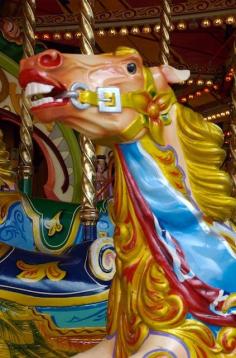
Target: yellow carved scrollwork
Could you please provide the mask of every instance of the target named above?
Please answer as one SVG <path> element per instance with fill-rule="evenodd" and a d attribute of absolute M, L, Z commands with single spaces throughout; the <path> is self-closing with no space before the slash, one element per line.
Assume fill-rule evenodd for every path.
<path fill-rule="evenodd" d="M 53 236 L 58 232 L 62 231 L 63 227 L 63 226 L 60 222 L 60 216 L 62 213 L 62 211 L 60 211 L 50 220 L 45 221 L 44 227 L 45 226 L 47 230 L 48 228 L 48 236 L 52 237 Z"/>
<path fill-rule="evenodd" d="M 49 316 L 39 314 L 33 309 L 25 304 L 26 305 L 19 305 L 13 302 L 1 300 L 0 323 L 0 358 L 11 358 L 15 357 L 22 358 L 35 357 L 66 358 L 71 356 L 71 348 L 68 343 L 68 353 L 63 349 L 65 345 L 64 341 L 69 332 L 69 334 L 75 334 L 75 331 L 71 331 L 66 329 L 58 329 Z M 101 335 L 103 333 L 98 331 L 96 333 Z"/>
<path fill-rule="evenodd" d="M 117 176 L 116 187 L 116 203 L 114 207 L 114 214 L 117 225 L 114 237 L 116 252 L 116 273 L 113 280 L 109 298 L 108 319 L 108 331 L 110 335 L 117 334 L 115 356 L 121 358 L 126 358 L 136 352 L 137 352 L 148 335 L 150 330 L 164 330 L 166 327 L 171 328 L 182 324 L 185 319 L 186 311 L 186 306 L 181 297 L 173 291 L 163 270 L 160 266 L 154 259 L 151 252 L 144 232 L 136 216 L 135 210 L 126 188 L 124 176 L 122 172 L 121 165 L 117 165 L 116 171 Z"/>
<path fill-rule="evenodd" d="M 218 356 L 217 357 L 223 358 L 227 357 L 234 358 L 236 355 L 236 328 L 234 327 L 223 327 L 219 332 L 217 338 L 217 344 L 218 344 L 220 348 L 220 352 Z"/>
<path fill-rule="evenodd" d="M 178 167 L 176 161 L 175 155 L 173 151 L 169 149 L 163 150 L 159 149 L 147 135 L 141 140 L 142 146 L 154 159 L 157 163 L 170 183 L 174 188 L 182 193 L 187 196 L 186 188 L 184 182 L 184 176 L 182 172 Z"/>
<path fill-rule="evenodd" d="M 9 192 L 8 191 L 7 196 L 5 192 L 0 192 L 0 224 L 3 224 L 7 218 L 8 214 L 9 208 L 16 203 L 21 201 L 21 194 L 18 192 Z"/>
<path fill-rule="evenodd" d="M 4 257 L 12 248 L 9 246 L 3 243 L 0 243 L 0 258 Z"/>
<path fill-rule="evenodd" d="M 0 70 L 0 103 L 6 100 L 10 110 L 12 110 L 9 105 L 11 104 L 15 113 L 20 114 L 21 108 L 21 96 L 20 91 L 18 94 L 17 92 L 18 86 L 17 82 L 10 81 L 5 72 L 1 69 Z M 7 101 L 7 97 L 9 97 L 8 99 Z"/>
<path fill-rule="evenodd" d="M 19 93 L 17 93 L 17 84 L 13 82 L 10 82 L 9 85 L 9 90 L 10 88 L 9 94 L 14 111 L 18 114 L 20 114 L 21 108 L 21 94 Z"/>
<path fill-rule="evenodd" d="M 11 160 L 9 158 L 9 153 L 6 149 L 6 146 L 3 139 L 3 134 L 1 130 L 0 131 L 0 183 L 1 185 L 5 183 L 6 183 L 9 185 L 10 185 L 15 182 L 16 182 L 16 173 L 13 169 Z"/>
<path fill-rule="evenodd" d="M 0 358 L 11 358 L 11 354 L 8 346 L 4 340 L 2 339 L 0 339 Z"/>
<path fill-rule="evenodd" d="M 169 353 L 165 351 L 158 351 L 160 352 L 155 352 L 150 354 L 147 358 L 172 358 L 173 356 Z"/>
<path fill-rule="evenodd" d="M 34 282 L 39 281 L 45 278 L 47 278 L 51 281 L 59 281 L 63 279 L 66 275 L 66 271 L 63 270 L 58 267 L 59 262 L 51 262 L 43 264 L 28 264 L 23 261 L 19 260 L 16 262 L 18 268 L 23 271 L 16 277 L 23 281 L 28 282 Z"/>
<path fill-rule="evenodd" d="M 1 68 L 0 71 L 0 102 L 4 101 L 7 97 L 9 93 L 9 83 L 7 78 L 3 70 Z"/>
<path fill-rule="evenodd" d="M 174 336 L 179 338 L 186 346 L 190 353 L 191 358 L 232 358 L 236 357 L 236 327 L 222 327 L 215 338 L 210 329 L 204 323 L 191 319 L 187 319 L 179 326 L 175 328 L 171 329 L 165 329 L 164 331 Z"/>
<path fill-rule="evenodd" d="M 116 273 L 109 296 L 108 321 L 108 334 L 117 334 L 115 353 L 118 358 L 127 358 L 139 349 L 151 331 L 164 332 L 184 343 L 192 358 L 227 358 L 236 357 L 236 327 L 225 327 L 221 328 L 216 338 L 208 326 L 202 322 L 192 319 L 187 319 L 187 305 L 182 297 L 172 290 L 171 285 L 163 269 L 153 257 L 142 228 L 137 219 L 135 210 L 128 192 L 121 165 L 116 165 L 117 177 L 115 192 L 116 203 L 113 208 L 115 221 L 117 225 L 114 237 L 117 256 L 116 261 Z M 232 307 L 236 306 L 236 296 L 230 295 L 222 308 L 226 311 Z M 163 351 L 151 352 L 149 358 L 168 357 L 168 352 Z M 173 164 L 170 159 L 169 166 Z M 168 165 L 163 160 L 163 165 Z M 119 157 L 116 162 L 119 164 Z M 162 161 L 162 157 L 157 159 Z"/>

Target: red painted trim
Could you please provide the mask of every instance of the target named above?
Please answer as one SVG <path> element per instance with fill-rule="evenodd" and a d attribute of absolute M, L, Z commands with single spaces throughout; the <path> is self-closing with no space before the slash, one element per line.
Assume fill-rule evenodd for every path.
<path fill-rule="evenodd" d="M 56 180 L 55 177 L 55 170 L 52 159 L 51 158 L 47 149 L 47 148 L 40 137 L 37 136 L 39 135 L 34 134 L 34 138 L 39 146 L 44 155 L 45 158 L 47 163 L 48 172 L 48 176 L 46 184 L 43 186 L 45 195 L 49 199 L 59 201 L 59 199 L 54 192 L 53 189 L 55 185 Z"/>
<path fill-rule="evenodd" d="M 37 143 L 39 145 L 40 145 L 40 141 L 44 141 L 51 149 L 55 155 L 61 166 L 63 173 L 64 177 L 64 181 L 62 186 L 61 189 L 64 194 L 67 190 L 69 186 L 69 175 L 64 161 L 62 156 L 58 149 L 50 139 L 40 130 L 36 127 L 34 127 L 33 138 Z M 14 113 L 11 112 L 4 109 L 0 108 L 0 120 L 8 121 L 15 124 L 16 125 L 20 126 L 21 120 L 19 116 Z M 51 189 L 49 191 L 53 196 L 53 190 Z M 55 195 L 53 200 L 58 200 Z M 46 162 L 47 160 L 47 156 L 45 156 Z M 46 191 L 45 194 L 47 195 Z"/>

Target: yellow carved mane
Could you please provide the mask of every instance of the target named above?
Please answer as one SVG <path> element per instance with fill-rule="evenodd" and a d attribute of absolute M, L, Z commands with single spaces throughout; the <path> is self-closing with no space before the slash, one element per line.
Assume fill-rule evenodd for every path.
<path fill-rule="evenodd" d="M 149 92 L 152 96 L 160 97 L 161 103 L 165 102 L 166 113 L 169 113 L 171 106 L 175 117 L 171 120 L 176 120 L 177 124 L 177 129 L 176 136 L 178 136 L 184 156 L 187 170 L 187 174 L 194 199 L 202 212 L 207 216 L 214 220 L 223 221 L 234 218 L 236 214 L 236 198 L 232 198 L 232 182 L 228 173 L 220 169 L 225 158 L 225 152 L 222 148 L 224 138 L 221 129 L 215 124 L 205 121 L 201 115 L 178 103 L 171 88 L 165 93 L 158 94 L 151 71 L 143 66 L 144 84 L 145 90 Z M 181 172 L 172 159 L 170 166 L 166 158 L 171 157 L 175 157 L 174 151 L 169 150 L 161 153 L 157 148 L 154 150 L 149 141 L 145 148 L 162 169 L 164 173 L 171 183 L 178 191 L 181 186 L 181 192 L 185 194 L 183 188 L 183 180 Z M 162 144 L 161 139 L 165 134 L 163 125 L 160 120 L 157 124 L 144 115 L 145 119 L 142 123 L 146 123 L 150 137 L 158 144 Z M 120 56 L 138 54 L 137 50 L 127 47 L 119 47 L 113 55 Z M 178 173 L 178 182 L 167 173 Z"/>
<path fill-rule="evenodd" d="M 220 168 L 224 161 L 226 153 L 222 147 L 224 139 L 222 130 L 215 124 L 205 121 L 201 115 L 178 103 L 173 92 L 170 88 L 167 93 L 157 94 L 157 98 L 160 94 L 161 99 L 161 103 L 166 102 L 167 113 L 171 108 L 171 113 L 174 113 L 175 118 L 171 119 L 177 122 L 177 135 L 181 145 L 187 169 L 187 173 L 193 195 L 196 202 L 202 212 L 207 216 L 214 220 L 223 221 L 234 218 L 236 211 L 236 198 L 232 197 L 232 182 L 229 174 Z M 160 121 L 158 126 L 153 124 L 149 119 L 149 132 L 153 140 L 159 144 L 162 144 L 157 140 L 163 135 L 165 130 Z M 150 93 L 153 92 L 153 80 L 149 70 L 144 68 L 144 72 L 146 83 L 146 88 Z M 146 146 L 146 149 L 156 161 L 158 148 L 153 155 Z M 181 178 L 180 170 L 175 166 L 175 171 L 179 173 L 178 176 Z M 168 172 L 168 163 L 166 163 L 166 169 Z M 170 185 L 174 185 L 171 181 L 169 176 Z M 159 166 L 164 164 L 159 162 Z"/>
<path fill-rule="evenodd" d="M 187 172 L 194 197 L 199 207 L 203 213 L 213 219 L 223 221 L 234 217 L 236 206 L 236 199 L 231 196 L 232 188 L 232 184 L 229 174 L 220 169 L 225 157 L 225 151 L 221 148 L 223 144 L 223 134 L 221 130 L 217 125 L 205 121 L 201 115 L 190 110 L 176 103 L 177 133 L 182 147 L 187 167 Z"/>
<path fill-rule="evenodd" d="M 207 216 L 214 220 L 223 221 L 234 218 L 236 211 L 236 198 L 232 198 L 232 182 L 228 173 L 220 169 L 225 158 L 225 152 L 222 148 L 224 138 L 221 129 L 215 124 L 205 121 L 201 115 L 183 106 L 178 103 L 173 92 L 170 87 L 169 92 L 160 94 L 157 91 L 151 71 L 147 68 L 143 67 L 143 71 L 145 83 L 145 89 L 153 96 L 161 96 L 161 102 L 166 102 L 167 111 L 174 107 L 175 119 L 177 122 L 177 133 L 183 152 L 187 170 L 187 174 L 194 199 L 202 212 Z M 175 156 L 174 151 L 168 149 L 164 153 L 156 148 L 155 151 L 149 140 L 146 144 L 145 148 L 158 164 L 170 182 L 178 191 L 181 186 L 181 190 L 184 195 L 182 173 L 176 165 L 174 158 Z M 153 141 L 161 145 L 161 139 L 164 134 L 165 129 L 161 122 L 155 123 L 144 115 L 146 126 Z M 139 54 L 135 49 L 124 47 L 120 47 L 113 53 L 117 56 Z M 170 157 L 173 159 L 170 164 L 166 159 Z M 175 173 L 175 177 L 170 175 L 171 172 Z M 178 181 L 175 180 L 178 176 Z"/>

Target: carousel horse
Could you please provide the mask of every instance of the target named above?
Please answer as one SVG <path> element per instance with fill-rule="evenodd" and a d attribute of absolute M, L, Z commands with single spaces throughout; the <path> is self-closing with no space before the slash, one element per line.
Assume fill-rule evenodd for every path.
<path fill-rule="evenodd" d="M 85 241 L 84 228 L 80 223 L 79 212 L 80 206 L 71 203 L 55 202 L 51 200 L 31 198 L 20 193 L 14 185 L 16 179 L 4 141 L 4 135 L 0 131 L 0 180 L 1 190 L 6 190 L 0 192 L 0 358 L 25 357 L 44 357 L 51 358 L 68 357 L 84 350 L 100 341 L 105 335 L 107 300 L 110 284 L 115 269 L 114 264 L 113 226 L 110 221 L 107 209 L 107 201 L 98 203 L 99 218 L 96 232 L 91 232 L 92 236 Z"/>
<path fill-rule="evenodd" d="M 83 241 L 83 228 L 78 219 L 79 206 L 66 203 L 59 203 L 46 200 L 42 201 L 29 198 L 17 192 L 2 192 L 0 196 L 1 213 L 5 213 L 0 225 L 0 358 L 15 358 L 18 354 L 22 357 L 45 357 L 50 358 L 69 357 L 88 348 L 101 341 L 105 334 L 107 301 L 110 285 L 114 272 L 114 247 L 111 235 L 113 230 L 108 216 L 106 203 L 102 203 L 99 216 L 98 239 Z M 41 250 L 33 251 L 27 250 L 27 241 L 33 240 L 45 243 L 42 239 L 47 237 L 48 230 L 51 230 L 49 238 L 54 246 L 62 235 L 71 244 L 62 251 L 48 253 Z M 47 227 L 42 227 L 49 221 L 47 216 L 53 213 L 61 211 L 60 232 L 54 233 L 58 221 Z M 10 246 L 4 242 L 19 239 L 20 245 Z M 41 207 L 41 212 L 36 210 L 32 203 Z M 67 218 L 71 218 L 71 225 L 66 226 Z"/>
<path fill-rule="evenodd" d="M 115 225 L 114 240 L 116 255 L 116 270 L 109 295 L 107 338 L 87 352 L 79 353 L 78 357 L 90 357 L 100 352 L 104 358 L 114 357 L 118 358 L 135 357 L 145 358 L 164 357 L 192 358 L 215 357 L 236 357 L 236 317 L 234 307 L 236 303 L 236 237 L 232 221 L 235 215 L 236 199 L 231 196 L 231 182 L 227 173 L 220 169 L 225 157 L 222 132 L 219 127 L 204 120 L 201 115 L 179 104 L 169 84 L 183 81 L 189 77 L 189 71 L 179 71 L 167 65 L 150 68 L 144 66 L 140 55 L 135 50 L 123 47 L 111 54 L 93 55 L 62 54 L 54 50 L 48 50 L 21 62 L 20 83 L 32 102 L 31 112 L 40 122 L 60 121 L 90 138 L 96 143 L 110 146 L 114 150 L 115 162 L 115 178 L 114 203 L 110 211 Z"/>

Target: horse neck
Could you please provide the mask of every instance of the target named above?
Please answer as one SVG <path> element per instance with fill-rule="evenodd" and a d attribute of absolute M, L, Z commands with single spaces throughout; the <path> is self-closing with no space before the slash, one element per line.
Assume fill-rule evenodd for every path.
<path fill-rule="evenodd" d="M 131 194 L 137 196 L 138 191 L 140 196 L 146 199 L 145 194 L 148 190 L 141 190 L 148 187 L 154 193 L 155 188 L 153 186 L 153 179 L 160 175 L 164 177 L 166 187 L 173 187 L 173 188 L 187 197 L 189 192 L 185 184 L 185 174 L 182 169 L 178 164 L 176 151 L 171 146 L 158 146 L 148 134 L 140 140 L 133 143 L 123 144 L 115 146 L 114 150 L 116 170 L 115 191 L 115 205 L 116 217 L 118 222 L 126 221 L 127 210 L 125 216 L 124 213 L 125 207 L 127 208 L 130 203 L 124 202 L 125 198 L 130 198 Z M 136 186 L 136 191 L 130 190 Z M 119 205 L 121 202 L 121 208 Z"/>
<path fill-rule="evenodd" d="M 113 215 L 116 226 L 114 239 L 117 256 L 116 261 L 116 274 L 112 284 L 109 301 L 108 320 L 108 330 L 110 334 L 117 334 L 116 357 L 125 358 L 134 353 L 141 345 L 147 336 L 150 329 L 156 329 L 170 319 L 167 313 L 162 322 L 157 320 L 157 311 L 167 304 L 170 293 L 169 282 L 161 266 L 152 255 L 151 239 L 154 235 L 155 229 L 154 218 L 141 188 L 143 183 L 151 187 L 151 176 L 148 183 L 148 176 L 156 175 L 155 170 L 155 159 L 159 160 L 167 176 L 171 173 L 170 167 L 175 168 L 176 172 L 174 176 L 179 183 L 179 190 L 185 190 L 184 185 L 180 185 L 182 175 L 180 171 L 175 165 L 174 153 L 160 151 L 148 136 L 138 142 L 116 146 L 114 151 L 116 167 L 116 178 Z M 176 299 L 177 311 L 182 312 L 181 302 Z M 151 303 L 156 307 L 154 311 L 149 309 Z M 137 184 L 136 176 L 140 174 L 140 182 Z M 151 174 L 152 164 L 154 172 Z M 132 340 L 128 339 L 132 336 Z"/>

